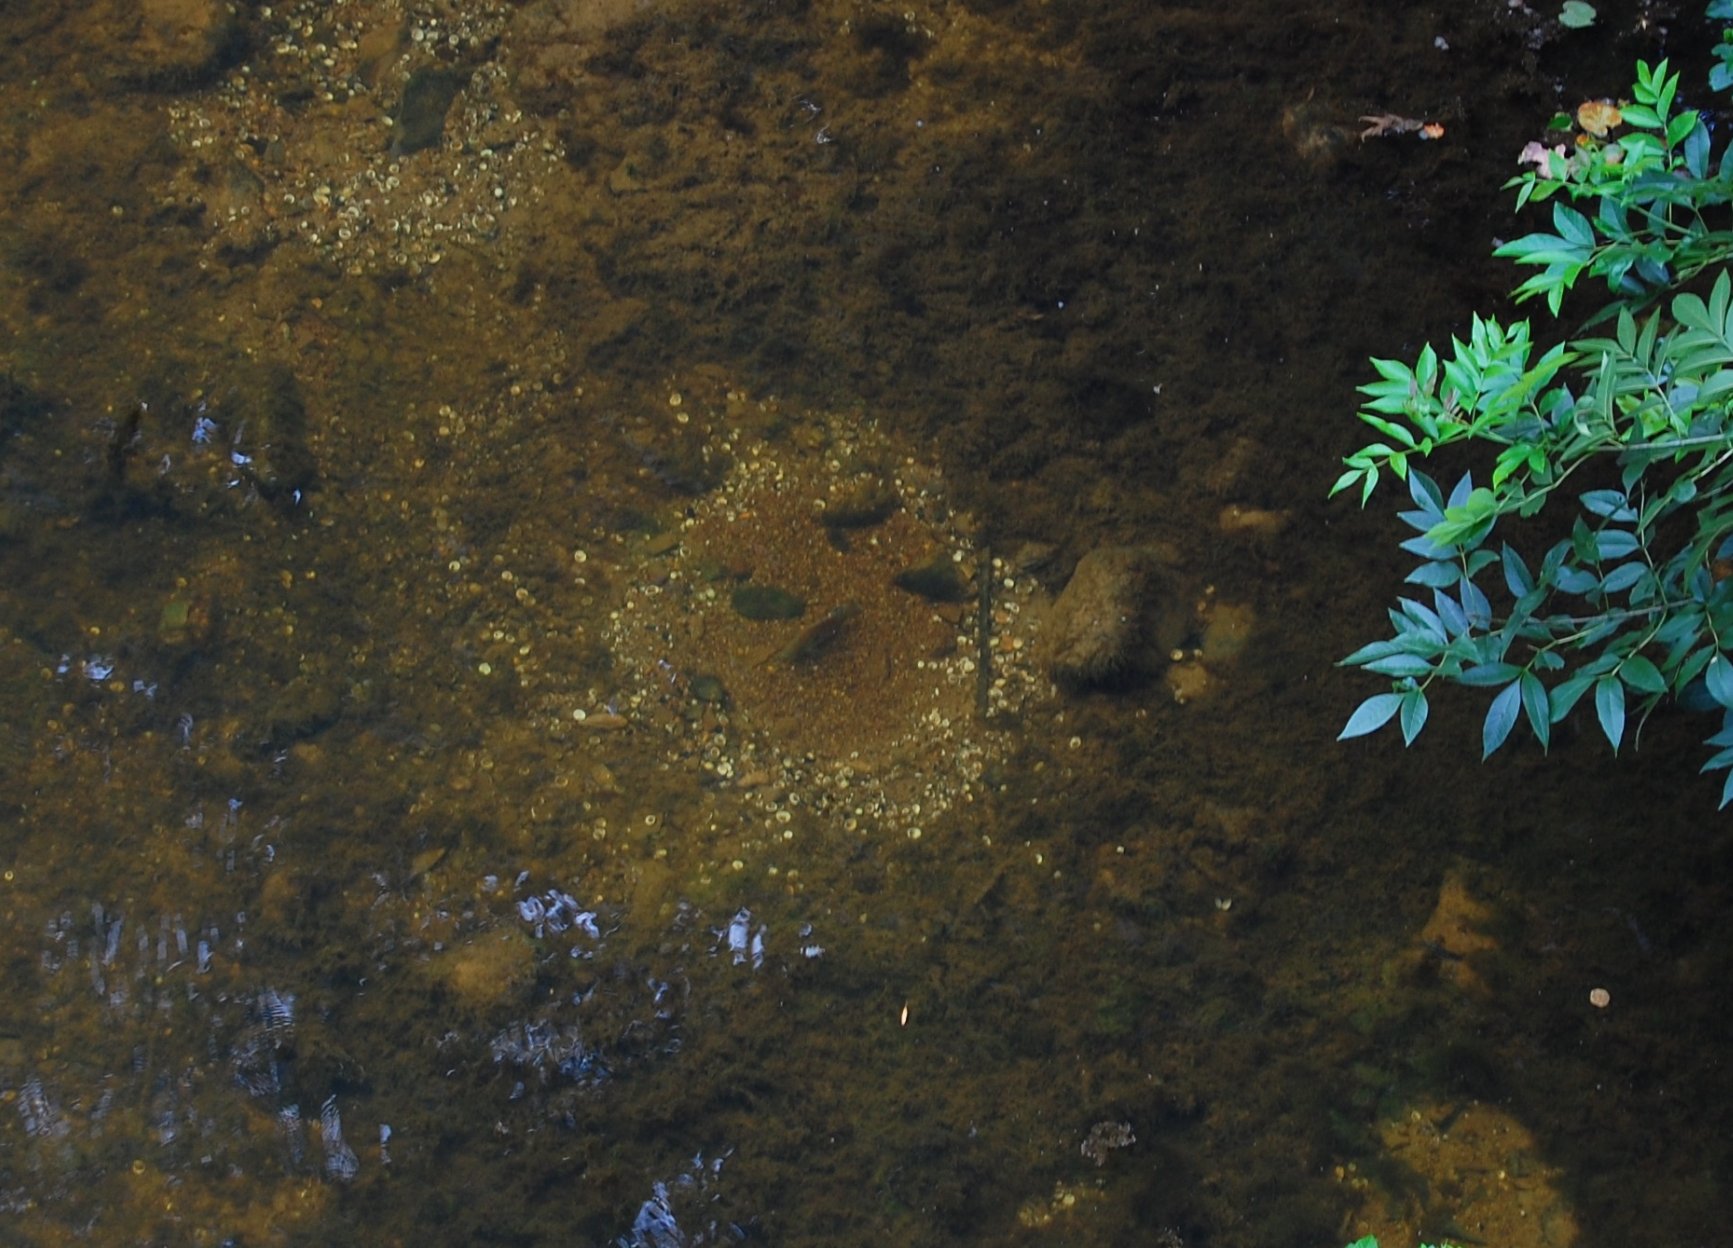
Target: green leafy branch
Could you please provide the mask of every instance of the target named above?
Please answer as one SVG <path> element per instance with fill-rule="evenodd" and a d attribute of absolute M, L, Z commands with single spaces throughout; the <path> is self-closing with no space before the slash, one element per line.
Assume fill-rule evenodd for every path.
<path fill-rule="evenodd" d="M 1438 680 L 1495 690 L 1482 725 L 1483 758 L 1502 746 L 1521 719 L 1545 749 L 1554 728 L 1591 694 L 1597 722 L 1615 752 L 1666 696 L 1723 713 L 1706 768 L 1728 770 L 1721 805 L 1733 800 L 1733 664 L 1725 654 L 1733 634 L 1733 281 L 1724 267 L 1733 254 L 1733 232 L 1709 228 L 1701 213 L 1731 200 L 1733 157 L 1724 153 L 1712 178 L 1708 134 L 1696 112 L 1672 112 L 1678 77 L 1643 63 L 1623 118 L 1633 131 L 1614 141 L 1581 143 L 1569 158 L 1549 150 L 1541 168 L 1517 178 L 1519 205 L 1560 192 L 1600 201 L 1593 220 L 1559 201 L 1552 206 L 1557 235 L 1532 234 L 1497 252 L 1540 269 L 1517 289 L 1519 299 L 1544 293 L 1555 313 L 1564 292 L 1585 272 L 1606 278 L 1613 299 L 1590 323 L 1613 322 L 1610 335 L 1574 337 L 1541 351 L 1526 322 L 1474 317 L 1467 340 L 1453 339 L 1447 357 L 1427 345 L 1413 363 L 1376 358 L 1360 416 L 1380 437 L 1348 457 L 1331 493 L 1357 492 L 1363 505 L 1387 475 L 1406 483 L 1412 507 L 1398 516 L 1415 533 L 1401 547 L 1420 561 L 1406 581 L 1420 589 L 1388 612 L 1393 632 L 1342 660 L 1390 679 L 1390 690 L 1364 699 L 1340 734 L 1346 740 L 1396 722 L 1410 744 L 1428 721 L 1430 689 Z M 1537 514 L 1575 477 L 1571 530 L 1531 564 L 1512 543 L 1493 538 Z M 1496 448 L 1485 485 L 1466 473 L 1447 496 L 1413 462 L 1471 440 Z M 1706 298 L 1681 288 L 1687 279 L 1719 267 Z"/>

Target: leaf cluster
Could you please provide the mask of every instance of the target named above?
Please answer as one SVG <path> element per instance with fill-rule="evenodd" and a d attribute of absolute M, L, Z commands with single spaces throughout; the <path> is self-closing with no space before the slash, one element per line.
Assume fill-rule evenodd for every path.
<path fill-rule="evenodd" d="M 1679 77 L 1664 59 L 1655 66 L 1639 60 L 1630 98 L 1617 109 L 1625 132 L 1604 137 L 1585 132 L 1545 152 L 1544 166 L 1515 177 L 1505 185 L 1517 188 L 1517 207 L 1553 198 L 1553 230 L 1531 233 L 1497 247 L 1494 254 L 1540 270 L 1524 279 L 1514 292 L 1518 302 L 1541 296 L 1557 317 L 1564 296 L 1584 273 L 1603 279 L 1615 299 L 1604 311 L 1645 304 L 1723 260 L 1733 248 L 1733 236 L 1716 212 L 1733 202 L 1733 147 L 1714 160 L 1708 124 L 1696 110 L 1676 110 Z M 1571 118 L 1563 114 L 1553 120 L 1553 131 L 1570 136 Z M 1733 45 L 1722 43 L 1728 54 L 1716 69 L 1733 67 Z M 1590 201 L 1594 211 L 1585 215 L 1566 201 Z M 1713 8 L 1727 8 L 1733 17 L 1733 0 L 1719 0 Z"/>
<path fill-rule="evenodd" d="M 1710 87 L 1716 91 L 1725 91 L 1733 87 L 1733 28 L 1724 28 L 1717 46 L 1712 50 L 1715 61 L 1710 73 Z M 1733 0 L 1715 0 L 1708 7 L 1708 16 L 1712 18 L 1733 21 Z"/>
<path fill-rule="evenodd" d="M 1342 660 L 1391 680 L 1390 690 L 1363 700 L 1340 735 L 1346 740 L 1396 722 L 1410 744 L 1428 721 L 1428 691 L 1437 680 L 1495 691 L 1482 725 L 1483 759 L 1504 744 L 1520 719 L 1545 749 L 1555 727 L 1586 699 L 1613 750 L 1668 696 L 1724 712 L 1706 769 L 1727 769 L 1721 805 L 1733 800 L 1733 664 L 1725 654 L 1733 634 L 1733 277 L 1733 234 L 1705 218 L 1733 198 L 1733 148 L 1712 162 L 1707 128 L 1695 111 L 1674 112 L 1679 79 L 1661 65 L 1640 64 L 1631 102 L 1620 109 L 1630 132 L 1604 142 L 1593 139 L 1517 179 L 1519 206 L 1557 195 L 1598 201 L 1592 217 L 1555 200 L 1553 234 L 1529 234 L 1495 253 L 1540 269 L 1516 289 L 1518 300 L 1544 295 L 1552 310 L 1584 273 L 1605 279 L 1611 298 L 1583 330 L 1543 350 L 1526 322 L 1480 317 L 1442 353 L 1427 345 L 1413 362 L 1375 358 L 1360 418 L 1380 436 L 1346 459 L 1331 493 L 1357 492 L 1363 505 L 1387 476 L 1405 482 L 1411 507 L 1398 517 L 1414 533 L 1401 546 L 1418 561 L 1406 582 L 1416 588 L 1389 612 L 1392 633 Z M 1466 473 L 1447 496 L 1414 462 L 1469 441 L 1488 446 L 1494 461 L 1482 484 Z M 1512 527 L 1536 516 L 1562 491 L 1570 532 L 1529 558 L 1518 549 L 1535 529 Z M 1706 298 L 1682 286 L 1718 268 Z"/>

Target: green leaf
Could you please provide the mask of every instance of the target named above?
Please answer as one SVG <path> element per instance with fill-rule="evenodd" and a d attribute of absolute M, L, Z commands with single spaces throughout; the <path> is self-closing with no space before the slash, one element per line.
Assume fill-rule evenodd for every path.
<path fill-rule="evenodd" d="M 1602 579 L 1600 587 L 1602 592 L 1610 595 L 1618 593 L 1630 588 L 1649 574 L 1646 564 L 1636 561 L 1618 565 Z"/>
<path fill-rule="evenodd" d="M 1442 561 L 1433 561 L 1419 566 L 1405 578 L 1405 583 L 1414 583 L 1436 588 L 1446 587 L 1456 583 L 1460 576 L 1460 569 L 1456 564 Z"/>
<path fill-rule="evenodd" d="M 1494 699 L 1489 708 L 1483 724 L 1483 761 L 1499 748 L 1507 738 L 1516 720 L 1520 706 L 1520 691 L 1518 683 L 1512 683 L 1504 688 Z"/>
<path fill-rule="evenodd" d="M 1616 675 L 1609 674 L 1599 678 L 1595 685 L 1595 696 L 1597 715 L 1604 734 L 1616 753 L 1621 743 L 1625 724 L 1625 702 L 1624 687 Z"/>
<path fill-rule="evenodd" d="M 1667 688 L 1667 682 L 1652 661 L 1641 655 L 1634 654 L 1626 658 L 1618 670 L 1618 674 L 1625 684 L 1641 693 L 1664 693 Z"/>
<path fill-rule="evenodd" d="M 1587 248 L 1558 235 L 1535 232 L 1501 244 L 1493 253 L 1496 257 L 1513 259 L 1520 263 L 1539 265 L 1588 259 Z"/>
<path fill-rule="evenodd" d="M 1426 723 L 1429 713 L 1429 705 L 1424 692 L 1416 688 L 1403 694 L 1400 715 L 1400 726 L 1403 734 L 1405 746 L 1411 745 Z"/>
<path fill-rule="evenodd" d="M 1436 518 L 1442 518 L 1444 504 L 1443 497 L 1436 484 L 1431 478 L 1416 470 L 1411 470 L 1408 480 L 1411 498 L 1421 510 Z"/>
<path fill-rule="evenodd" d="M 1409 648 L 1402 642 L 1394 640 L 1383 640 L 1366 644 L 1338 662 L 1338 666 L 1353 666 L 1394 654 L 1409 653 Z"/>
<path fill-rule="evenodd" d="M 1704 677 L 1709 694 L 1717 703 L 1727 708 L 1733 708 L 1733 664 L 1728 661 L 1724 654 L 1718 652 L 1710 660 L 1704 672 Z"/>
<path fill-rule="evenodd" d="M 1396 693 L 1385 693 L 1368 697 L 1353 713 L 1336 740 L 1341 741 L 1368 734 L 1381 727 L 1401 710 L 1404 695 Z"/>
<path fill-rule="evenodd" d="M 1507 447 L 1499 453 L 1494 471 L 1491 478 L 1492 488 L 1496 490 L 1515 473 L 1527 465 L 1532 448 L 1518 443 Z"/>
<path fill-rule="evenodd" d="M 1654 109 L 1645 105 L 1632 103 L 1624 106 L 1620 111 L 1622 119 L 1626 124 L 1643 129 L 1658 130 L 1662 128 L 1661 116 Z"/>
<path fill-rule="evenodd" d="M 1596 18 L 1596 10 L 1584 0 L 1565 0 L 1558 18 L 1560 25 L 1572 29 L 1582 29 L 1593 25 Z"/>
<path fill-rule="evenodd" d="M 1704 763 L 1700 768 L 1700 773 L 1733 766 L 1733 748 L 1723 748 Z"/>
<path fill-rule="evenodd" d="M 1672 671 L 1669 678 L 1671 686 L 1676 690 L 1682 690 L 1699 676 L 1715 652 L 1704 648 L 1694 652 Z"/>
<path fill-rule="evenodd" d="M 1415 438 L 1406 428 L 1393 422 L 1362 412 L 1360 418 L 1375 429 L 1412 450 L 1417 444 Z"/>
<path fill-rule="evenodd" d="M 1710 151 L 1710 141 L 1708 129 L 1700 116 L 1693 114 L 1693 126 L 1683 141 L 1683 153 L 1689 175 L 1693 178 L 1701 180 L 1708 177 L 1708 159 Z M 1725 68 L 1718 65 L 1716 69 Z"/>
<path fill-rule="evenodd" d="M 1466 668 L 1456 678 L 1458 683 L 1472 687 L 1488 687 L 1516 680 L 1521 675 L 1521 669 L 1511 664 L 1503 662 L 1496 662 Z"/>
<path fill-rule="evenodd" d="M 1533 577 L 1517 552 L 1506 543 L 1502 548 L 1501 557 L 1505 582 L 1513 596 L 1520 598 L 1535 589 Z"/>
<path fill-rule="evenodd" d="M 1343 491 L 1350 488 L 1359 481 L 1364 473 L 1364 469 L 1354 468 L 1345 472 L 1336 480 L 1329 493 L 1330 498 Z"/>
<path fill-rule="evenodd" d="M 1654 81 L 1665 65 L 1664 59 L 1658 67 L 1653 68 L 1644 60 L 1639 58 L 1636 65 L 1637 75 L 1634 87 L 1634 96 L 1640 100 L 1654 100 Z"/>
<path fill-rule="evenodd" d="M 1435 609 L 1452 637 L 1460 638 L 1469 634 L 1471 626 L 1465 612 L 1455 598 L 1439 589 L 1434 589 L 1434 603 Z"/>
<path fill-rule="evenodd" d="M 1666 142 L 1669 147 L 1677 146 L 1689 136 L 1698 123 L 1698 115 L 1693 111 L 1687 110 L 1672 118 L 1666 125 Z"/>
<path fill-rule="evenodd" d="M 1677 90 L 1679 81 L 1679 74 L 1666 75 L 1665 70 L 1668 63 L 1664 60 L 1657 70 L 1657 75 L 1664 79 L 1655 103 L 1656 110 L 1664 118 L 1670 114 Z"/>
<path fill-rule="evenodd" d="M 1733 390 L 1733 371 L 1724 369 L 1703 380 L 1694 399 L 1697 404 L 1706 404 Z"/>
<path fill-rule="evenodd" d="M 1550 712 L 1552 720 L 1555 724 L 1561 722 L 1570 712 L 1581 697 L 1594 683 L 1594 676 L 1580 674 L 1561 682 L 1552 689 L 1550 695 Z"/>
<path fill-rule="evenodd" d="M 1467 575 L 1472 578 L 1499 561 L 1499 557 L 1492 552 L 1483 550 L 1479 550 L 1469 555 L 1466 561 L 1466 567 Z"/>
<path fill-rule="evenodd" d="M 1554 203 L 1554 225 L 1562 239 L 1575 247 L 1588 249 L 1594 247 L 1596 241 L 1592 225 L 1585 216 L 1561 202 Z M 1624 114 L 1629 121 L 1629 109 Z"/>
<path fill-rule="evenodd" d="M 1519 683 L 1522 706 L 1531 728 L 1545 751 L 1548 747 L 1551 718 L 1547 691 L 1539 679 L 1530 672 L 1524 672 Z"/>
<path fill-rule="evenodd" d="M 1605 489 L 1587 491 L 1581 495 L 1579 501 L 1584 508 L 1593 514 L 1620 522 L 1630 522 L 1636 519 L 1636 512 L 1629 507 L 1626 494 L 1621 491 Z"/>
<path fill-rule="evenodd" d="M 1412 632 L 1417 632 L 1441 648 L 1448 643 L 1448 637 L 1441 618 L 1430 608 L 1412 599 L 1402 598 L 1397 601 L 1402 621 L 1397 623 L 1398 631 L 1405 635 Z"/>
<path fill-rule="evenodd" d="M 1411 678 L 1429 674 L 1433 669 L 1432 663 L 1413 655 L 1395 655 L 1390 657 L 1371 661 L 1362 664 L 1367 670 L 1395 678 Z"/>
<path fill-rule="evenodd" d="M 1491 627 L 1491 611 L 1490 604 L 1483 592 L 1471 582 L 1464 581 L 1460 590 L 1463 609 L 1470 620 L 1476 627 L 1487 628 Z"/>
<path fill-rule="evenodd" d="M 1405 387 L 1413 386 L 1415 380 L 1413 372 L 1401 361 L 1370 356 L 1369 362 L 1377 373 L 1386 380 L 1398 383 Z M 1373 387 L 1361 386 L 1360 390 L 1369 392 Z"/>
<path fill-rule="evenodd" d="M 1621 559 L 1638 551 L 1638 542 L 1634 535 L 1626 531 L 1610 529 L 1603 529 L 1595 535 L 1594 544 L 1596 556 L 1601 560 Z"/>

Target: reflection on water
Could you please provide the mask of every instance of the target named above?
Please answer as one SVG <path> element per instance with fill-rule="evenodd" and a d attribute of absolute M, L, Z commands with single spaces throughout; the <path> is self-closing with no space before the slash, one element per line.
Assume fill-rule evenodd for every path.
<path fill-rule="evenodd" d="M 1394 576 L 1380 519 L 1323 504 L 1364 356 L 1451 327 L 1507 279 L 1467 263 L 1506 222 L 1489 198 L 1555 73 L 1593 95 L 1624 74 L 1625 47 L 1588 51 L 1500 2 L 1391 25 L 1382 9 L 960 3 L 901 10 L 846 2 L 411 4 L 374 0 L 259 6 L 149 0 L 136 6 L 11 5 L 0 16 L 7 186 L 0 277 L 0 977 L 0 1209 L 8 1242 L 325 1244 L 339 1242 L 1336 1245 L 1364 1232 L 1516 1245 L 1697 1241 L 1724 1221 L 1725 1088 L 1711 1051 L 1727 947 L 1708 791 L 1669 761 L 1666 734 L 1615 771 L 1584 744 L 1468 771 L 1463 717 L 1413 757 L 1330 741 L 1359 692 L 1330 666 L 1372 630 Z M 1483 131 L 1472 144 L 1346 141 L 1352 119 L 1393 109 Z"/>

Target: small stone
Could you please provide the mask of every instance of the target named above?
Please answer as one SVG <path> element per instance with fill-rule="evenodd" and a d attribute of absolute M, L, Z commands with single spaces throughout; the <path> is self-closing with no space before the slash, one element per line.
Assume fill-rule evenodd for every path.
<path fill-rule="evenodd" d="M 898 496 L 884 481 L 876 477 L 869 477 L 855 482 L 838 496 L 830 500 L 823 514 L 823 524 L 829 530 L 857 529 L 875 526 L 887 519 L 900 506 Z"/>
<path fill-rule="evenodd" d="M 1221 531 L 1226 535 L 1270 538 L 1280 535 L 1286 528 L 1290 519 L 1290 513 L 1284 510 L 1274 510 L 1230 505 L 1222 510 L 1218 517 L 1218 524 Z"/>
<path fill-rule="evenodd" d="M 1215 683 L 1205 665 L 1195 658 L 1174 663 L 1167 671 L 1167 681 L 1175 702 L 1182 705 L 1198 700 L 1213 691 Z"/>
<path fill-rule="evenodd" d="M 744 618 L 756 621 L 787 620 L 799 618 L 806 611 L 806 603 L 803 597 L 778 587 L 749 585 L 736 588 L 732 593 L 730 600 L 734 610 Z"/>
<path fill-rule="evenodd" d="M 728 701 L 727 691 L 722 681 L 714 675 L 703 674 L 693 677 L 688 687 L 695 701 L 716 705 L 726 705 Z"/>
<path fill-rule="evenodd" d="M 393 128 L 393 139 L 390 149 L 391 156 L 402 156 L 437 146 L 442 137 L 446 116 L 457 95 L 469 81 L 472 72 L 462 68 L 427 65 L 416 70 L 406 83 Z"/>
<path fill-rule="evenodd" d="M 1256 620 L 1255 615 L 1250 605 L 1216 602 L 1211 604 L 1203 620 L 1202 657 L 1206 663 L 1217 664 L 1232 661 L 1242 653 L 1254 632 Z"/>
<path fill-rule="evenodd" d="M 941 553 L 928 562 L 905 570 L 895 576 L 894 583 L 900 588 L 936 603 L 958 603 L 966 600 L 970 594 L 968 584 L 955 563 Z"/>

